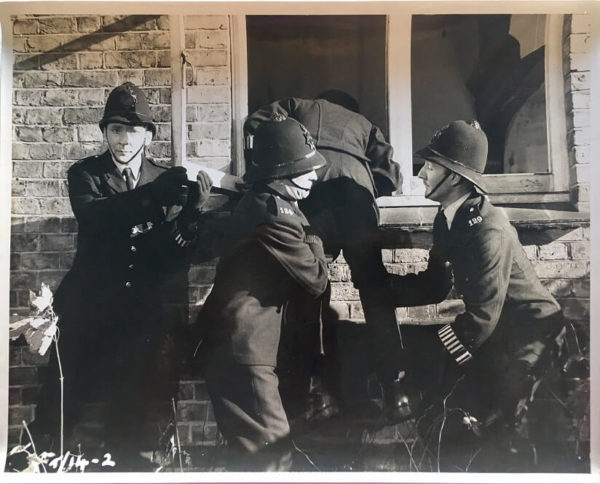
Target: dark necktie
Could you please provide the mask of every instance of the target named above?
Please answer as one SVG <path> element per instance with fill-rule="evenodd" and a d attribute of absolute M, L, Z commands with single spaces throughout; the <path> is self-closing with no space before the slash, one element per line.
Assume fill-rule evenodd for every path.
<path fill-rule="evenodd" d="M 128 191 L 134 189 L 135 185 L 134 178 L 132 171 L 130 167 L 126 167 L 123 171 L 123 175 L 124 175 Z"/>
<path fill-rule="evenodd" d="M 444 210 L 441 210 L 440 215 L 440 217 L 443 222 L 443 226 L 446 231 L 449 230 L 448 225 L 448 221 L 445 215 L 445 214 Z"/>
<path fill-rule="evenodd" d="M 449 232 L 448 226 L 447 219 L 443 210 L 439 210 L 438 214 L 434 223 L 434 237 L 436 240 L 436 242 L 444 241 L 447 239 Z"/>

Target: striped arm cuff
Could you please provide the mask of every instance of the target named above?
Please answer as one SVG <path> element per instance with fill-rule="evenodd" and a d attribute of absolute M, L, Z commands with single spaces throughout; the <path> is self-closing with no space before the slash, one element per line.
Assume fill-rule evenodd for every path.
<path fill-rule="evenodd" d="M 438 330 L 438 334 L 442 343 L 458 364 L 461 365 L 471 360 L 472 356 L 471 354 L 458 339 L 456 334 L 449 323 Z"/>
<path fill-rule="evenodd" d="M 195 233 L 192 239 L 187 239 L 182 233 L 176 221 L 171 230 L 171 235 L 178 246 L 183 247 L 181 248 L 186 248 L 194 242 L 195 238 Z"/>

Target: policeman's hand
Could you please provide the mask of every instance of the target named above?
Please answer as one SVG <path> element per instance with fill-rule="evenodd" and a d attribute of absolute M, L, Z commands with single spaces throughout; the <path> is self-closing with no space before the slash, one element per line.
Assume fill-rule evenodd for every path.
<path fill-rule="evenodd" d="M 210 191 L 213 184 L 211 179 L 207 173 L 201 170 L 197 174 L 196 182 L 187 182 L 189 188 L 187 202 L 184 211 L 192 213 L 196 212 L 196 213 L 200 212 L 202 208 L 208 200 L 210 195 Z"/>
<path fill-rule="evenodd" d="M 443 278 L 442 280 L 443 282 L 441 291 L 443 294 L 444 299 L 448 294 L 452 288 L 454 284 L 454 280 L 452 266 L 450 262 L 446 261 L 443 264 Z"/>
<path fill-rule="evenodd" d="M 318 235 L 314 234 L 307 234 L 305 237 L 305 241 L 308 245 L 316 257 L 321 259 L 325 259 L 324 249 L 323 247 L 323 243 L 321 239 Z"/>
<path fill-rule="evenodd" d="M 197 175 L 198 199 L 196 202 L 195 207 L 198 211 L 202 208 L 208 200 L 210 196 L 210 192 L 213 185 L 212 179 L 210 177 L 206 172 L 200 170 Z"/>
<path fill-rule="evenodd" d="M 183 197 L 185 197 L 188 190 L 187 183 L 186 168 L 179 166 L 170 168 L 158 176 L 151 184 L 152 192 L 155 198 L 160 204 L 165 206 L 169 205 L 180 204 Z"/>

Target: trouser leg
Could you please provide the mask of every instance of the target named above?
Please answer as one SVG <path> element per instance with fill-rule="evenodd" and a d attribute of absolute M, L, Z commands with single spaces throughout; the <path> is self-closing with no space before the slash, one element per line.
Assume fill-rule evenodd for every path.
<path fill-rule="evenodd" d="M 153 385 L 159 386 L 160 382 L 151 383 L 149 378 L 150 368 L 143 368 L 141 361 L 143 356 L 132 346 L 127 358 L 124 354 L 119 355 L 120 364 L 114 368 L 114 372 L 109 387 L 107 384 L 105 416 L 105 451 L 111 453 L 113 459 L 116 463 L 118 470 L 149 470 L 151 466 L 149 461 L 143 462 L 141 452 L 145 450 L 154 450 L 156 443 L 149 437 L 146 427 L 149 423 L 149 406 L 154 397 Z M 146 469 L 138 467 L 145 463 Z"/>
<path fill-rule="evenodd" d="M 61 329 L 61 336 L 58 341 L 58 351 L 53 343 L 50 348 L 50 356 L 48 365 L 44 370 L 40 392 L 35 413 L 35 419 L 29 427 L 36 444 L 44 448 L 38 450 L 60 452 L 61 414 L 64 420 L 63 430 L 65 450 L 69 450 L 69 439 L 75 426 L 79 423 L 82 413 L 82 401 L 88 400 L 93 393 L 93 376 L 87 375 L 94 365 L 89 356 L 88 339 L 85 334 L 74 334 L 74 326 L 65 324 Z M 61 393 L 61 370 L 63 377 Z"/>
<path fill-rule="evenodd" d="M 379 276 L 368 280 L 359 286 L 359 292 L 366 323 L 369 340 L 369 351 L 372 364 L 382 390 L 384 417 L 390 421 L 401 421 L 410 417 L 414 411 L 415 402 L 410 402 L 403 381 L 403 375 L 402 371 L 406 369 L 403 363 L 404 356 L 404 345 L 403 336 L 397 323 L 395 302 L 388 285 L 385 284 L 387 274 L 382 262 L 380 249 L 373 247 L 366 247 L 361 251 L 353 247 L 344 252 L 352 263 L 351 267 L 380 267 Z M 358 271 L 353 270 L 353 274 Z"/>
<path fill-rule="evenodd" d="M 289 444 L 290 429 L 278 390 L 278 379 L 273 366 L 259 365 L 229 365 L 217 367 L 209 365 L 205 373 L 207 386 L 211 399 L 215 416 L 219 430 L 227 441 L 229 454 L 227 470 L 268 471 L 286 471 L 291 467 L 291 453 Z"/>
<path fill-rule="evenodd" d="M 63 373 L 65 377 L 63 381 L 63 392 L 61 397 L 61 387 L 59 366 L 57 353 L 53 345 L 48 366 L 45 370 L 45 376 L 40 391 L 35 412 L 35 419 L 29 426 L 35 445 L 45 447 L 37 450 L 60 452 L 60 437 L 61 411 L 64 418 L 64 435 L 68 438 L 80 416 L 81 410 L 74 387 L 74 383 L 72 379 L 72 370 L 71 359 L 63 357 L 61 362 L 63 366 Z M 23 443 L 28 443 L 28 439 Z"/>
<path fill-rule="evenodd" d="M 106 451 L 113 453 L 119 470 L 152 470 L 154 466 L 151 461 L 151 457 L 155 451 L 168 452 L 168 435 L 173 414 L 172 400 L 176 394 L 176 388 L 171 379 L 175 376 L 171 368 L 175 357 L 169 344 L 170 338 L 165 334 L 148 334 L 138 337 L 132 333 L 123 334 L 123 340 L 110 367 L 112 373 L 109 383 L 106 387 L 105 444 Z"/>
<path fill-rule="evenodd" d="M 371 356 L 376 373 L 381 381 L 387 381 L 395 379 L 400 368 L 402 345 L 401 333 L 398 326 L 394 307 L 385 291 L 376 287 L 360 289 L 360 296 L 369 335 Z"/>
<path fill-rule="evenodd" d="M 364 187 L 347 178 L 340 178 L 334 182 L 328 181 L 330 191 L 323 193 L 316 191 L 311 195 L 313 202 L 313 215 L 309 209 L 308 216 L 309 220 L 319 220 L 319 210 L 331 213 L 334 224 L 327 224 L 324 233 L 326 246 L 341 247 L 345 259 L 350 269 L 352 282 L 359 291 L 368 333 L 367 355 L 371 362 L 385 393 L 389 394 L 400 369 L 399 360 L 401 356 L 402 344 L 395 314 L 395 300 L 387 284 L 388 273 L 383 263 L 381 249 L 378 239 L 379 235 L 379 213 L 373 194 Z M 331 369 L 336 366 L 328 364 Z"/>

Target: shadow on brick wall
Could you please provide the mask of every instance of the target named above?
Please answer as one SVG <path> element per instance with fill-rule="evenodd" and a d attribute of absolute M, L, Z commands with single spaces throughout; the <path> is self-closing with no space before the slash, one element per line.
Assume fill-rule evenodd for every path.
<path fill-rule="evenodd" d="M 34 66 L 43 68 L 46 63 L 55 63 L 62 58 L 72 55 L 75 52 L 88 50 L 90 46 L 109 38 L 131 30 L 152 20 L 158 19 L 160 15 L 132 15 L 126 17 L 111 24 L 104 26 L 96 32 L 84 35 L 61 45 L 60 48 L 46 50 L 44 53 L 32 56 L 22 61 L 15 63 L 13 67 L 15 71 L 27 70 Z M 101 38 L 98 37 L 99 32 L 103 34 Z"/>
<path fill-rule="evenodd" d="M 437 464 L 435 447 L 436 431 L 424 435 L 417 422 L 409 421 L 399 425 L 388 425 L 381 417 L 381 391 L 374 377 L 368 357 L 369 349 L 364 325 L 342 320 L 337 330 L 342 370 L 339 383 L 342 397 L 352 413 L 313 415 L 310 424 L 298 437 L 298 468 L 307 471 L 435 471 Z M 530 449 L 528 457 L 537 464 L 530 469 L 536 472 L 587 472 L 589 468 L 589 377 L 574 373 L 566 377 L 556 374 L 545 382 L 531 408 L 526 438 Z M 54 292 L 71 264 L 76 247 L 77 224 L 72 217 L 14 217 L 11 236 L 11 312 L 28 313 L 29 290 L 38 289 L 42 282 L 48 283 Z M 221 445 L 208 395 L 199 367 L 189 363 L 179 385 L 179 431 L 182 444 L 192 457 L 192 465 L 185 470 L 219 470 L 221 465 Z M 197 250 L 194 254 L 187 277 L 168 288 L 173 311 L 189 312 L 189 321 L 193 322 L 211 288 L 230 208 L 225 206 L 207 215 Z M 22 432 L 22 422 L 33 420 L 40 379 L 44 377 L 46 358 L 30 353 L 22 340 L 17 340 L 10 347 L 9 400 L 9 444 L 18 443 Z M 583 354 L 589 356 L 589 272 L 565 274 L 562 265 L 555 270 L 547 266 L 544 282 L 561 302 L 576 330 L 577 342 Z M 549 244 L 567 244 L 566 254 L 571 256 L 579 237 L 570 229 L 545 231 L 528 229 L 522 232 L 522 240 L 536 246 L 532 254 L 535 264 L 540 257 L 561 255 L 561 246 L 553 252 L 548 250 Z M 432 240 L 428 229 L 382 236 L 382 245 L 396 250 L 390 259 L 394 263 L 403 263 L 406 248 L 428 248 Z M 467 464 L 458 465 L 452 454 L 451 443 L 444 470 L 465 470 Z M 448 436 L 464 431 L 457 422 L 457 431 L 448 426 L 444 432 Z M 401 322 L 411 323 L 408 312 Z"/>
<path fill-rule="evenodd" d="M 10 320 L 17 320 L 29 314 L 30 291 L 39 291 L 42 283 L 47 284 L 54 294 L 72 264 L 76 249 L 77 237 L 77 221 L 72 217 L 13 217 L 11 229 Z M 188 343 L 185 339 L 191 322 L 195 321 L 199 309 L 210 291 L 222 237 L 224 223 L 228 213 L 221 210 L 206 215 L 198 247 L 190 261 L 189 270 L 179 272 L 166 281 L 162 290 L 169 302 L 168 312 L 171 321 L 180 321 L 185 328 L 181 331 L 183 343 Z M 10 446 L 27 440 L 23 433 L 23 422 L 29 423 L 34 419 L 35 409 L 41 383 L 46 380 L 48 354 L 41 356 L 30 351 L 26 339 L 22 336 L 10 344 L 8 441 Z M 196 390 L 201 383 L 200 371 L 191 361 L 191 340 L 179 356 L 185 366 L 181 389 L 183 401 L 182 406 L 182 418 L 194 421 L 182 423 L 185 444 L 207 440 L 213 445 L 216 438 L 216 426 L 210 423 L 210 413 L 198 418 L 198 412 L 190 412 L 190 408 L 201 407 L 208 411 L 209 403 L 207 393 Z M 192 393 L 186 388 L 186 381 L 192 384 Z M 89 414 L 91 420 L 98 412 L 92 410 Z"/>

